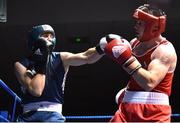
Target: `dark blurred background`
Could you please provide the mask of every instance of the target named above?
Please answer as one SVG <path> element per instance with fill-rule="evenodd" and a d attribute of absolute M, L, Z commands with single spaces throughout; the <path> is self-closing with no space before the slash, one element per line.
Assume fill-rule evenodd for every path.
<path fill-rule="evenodd" d="M 14 62 L 27 54 L 26 39 L 27 33 L 32 26 L 40 24 L 49 24 L 53 26 L 57 37 L 56 51 L 67 51 L 75 53 L 83 51 L 96 45 L 101 37 L 109 33 L 115 33 L 120 35 L 130 41 L 134 36 L 133 28 L 134 24 L 132 17 L 133 10 L 145 3 L 150 3 L 163 9 L 166 13 L 168 18 L 166 32 L 162 35 L 172 42 L 175 48 L 179 57 L 180 48 L 180 34 L 179 36 L 180 28 L 180 14 L 178 13 L 180 10 L 180 0 L 17 0 L 19 1 L 11 0 L 5 0 L 7 5 L 5 9 L 6 14 L 6 18 L 1 18 L 0 27 L 0 78 L 15 92 L 20 96 L 21 96 L 19 85 L 15 77 L 13 67 Z M 71 67 L 68 74 L 65 90 L 65 103 L 63 109 L 63 115 L 113 115 L 117 109 L 117 105 L 115 103 L 115 96 L 119 89 L 123 88 L 126 84 L 129 76 L 122 70 L 120 66 L 108 58 L 104 56 L 101 60 L 94 64 L 75 67 Z M 179 98 L 180 82 L 179 84 L 180 76 L 177 75 L 180 71 L 178 63 L 176 68 L 172 89 L 172 94 L 170 98 L 170 102 L 174 113 L 180 113 L 180 102 Z M 4 96 L 2 91 L 3 102 L 8 105 L 8 97 Z M 0 9 L 2 17 L 2 5 Z"/>

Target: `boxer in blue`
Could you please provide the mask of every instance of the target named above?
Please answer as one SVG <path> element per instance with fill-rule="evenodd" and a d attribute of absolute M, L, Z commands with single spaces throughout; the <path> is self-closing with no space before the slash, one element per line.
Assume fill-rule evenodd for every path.
<path fill-rule="evenodd" d="M 22 87 L 23 93 L 22 101 L 23 107 L 23 113 L 18 117 L 18 121 L 23 122 L 51 122 L 49 121 L 58 122 L 64 122 L 65 120 L 62 114 L 62 106 L 64 102 L 64 89 L 66 77 L 70 66 L 78 66 L 86 64 L 90 64 L 95 62 L 99 60 L 103 56 L 99 53 L 99 46 L 91 48 L 84 52 L 74 54 L 69 52 L 55 52 L 53 51 L 56 44 L 56 38 L 55 33 L 53 29 L 50 25 L 45 24 L 43 25 L 34 26 L 29 33 L 28 38 L 28 47 L 31 52 L 30 56 L 22 59 L 16 62 L 15 63 L 15 74 Z"/>

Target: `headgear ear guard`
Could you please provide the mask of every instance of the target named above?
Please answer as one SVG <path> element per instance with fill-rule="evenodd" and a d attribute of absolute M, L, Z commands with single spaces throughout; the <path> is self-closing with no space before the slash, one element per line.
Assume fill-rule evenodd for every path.
<path fill-rule="evenodd" d="M 52 33 L 53 37 L 51 43 L 52 41 L 53 47 L 54 49 L 56 42 L 56 40 L 55 33 L 53 29 L 50 25 L 45 24 L 43 25 L 34 26 L 30 32 L 29 31 L 28 38 L 28 48 L 32 51 L 34 51 L 38 49 L 39 47 L 38 48 L 39 39 L 41 39 L 41 35 L 48 32 Z"/>
<path fill-rule="evenodd" d="M 165 31 L 166 21 L 166 15 L 164 13 L 158 17 L 152 14 L 146 12 L 140 9 L 143 7 L 139 7 L 141 8 L 136 9 L 133 15 L 133 16 L 136 20 L 140 20 L 145 22 L 145 27 L 143 35 L 139 40 L 142 41 L 147 41 L 153 38 L 158 36 Z M 159 25 L 158 26 L 156 31 L 152 30 L 155 28 L 155 24 Z M 142 6 L 145 7 L 147 6 Z"/>

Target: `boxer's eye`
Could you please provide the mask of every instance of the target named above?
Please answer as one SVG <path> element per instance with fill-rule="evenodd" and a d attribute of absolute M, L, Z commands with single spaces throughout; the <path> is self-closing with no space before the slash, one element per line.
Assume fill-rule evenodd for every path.
<path fill-rule="evenodd" d="M 54 38 L 53 34 L 48 32 L 43 34 L 42 33 L 41 37 L 48 38 Z"/>

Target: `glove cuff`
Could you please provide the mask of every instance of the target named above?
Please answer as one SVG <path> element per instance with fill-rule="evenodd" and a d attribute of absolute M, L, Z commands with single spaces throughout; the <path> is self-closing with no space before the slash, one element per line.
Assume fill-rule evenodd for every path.
<path fill-rule="evenodd" d="M 27 70 L 26 73 L 30 78 L 32 78 L 37 74 L 35 70 L 33 69 L 31 70 Z"/>
<path fill-rule="evenodd" d="M 99 44 L 95 47 L 95 48 L 98 54 L 100 55 L 104 54 L 104 52 L 101 48 Z"/>
<path fill-rule="evenodd" d="M 123 68 L 129 75 L 133 75 L 138 69 L 142 67 L 138 60 L 134 57 L 133 56 L 123 64 Z"/>

